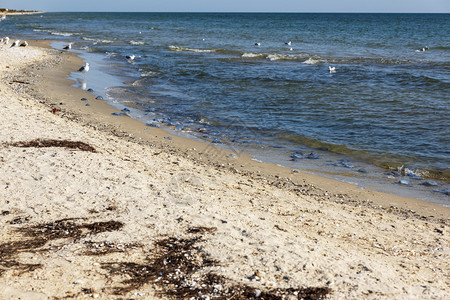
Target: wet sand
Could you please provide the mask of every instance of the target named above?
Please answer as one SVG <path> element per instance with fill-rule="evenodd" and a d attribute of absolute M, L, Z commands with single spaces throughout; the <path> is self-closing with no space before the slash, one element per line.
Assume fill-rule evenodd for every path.
<path fill-rule="evenodd" d="M 35 299 L 96 297 L 100 299 L 194 297 L 250 298 L 258 295 L 267 299 L 276 299 L 277 295 L 290 295 L 295 298 L 370 299 L 444 299 L 449 293 L 449 247 L 448 228 L 450 209 L 415 200 L 357 188 L 353 185 L 304 173 L 293 173 L 291 169 L 254 161 L 249 157 L 228 152 L 198 141 L 171 135 L 159 128 L 151 128 L 126 116 L 112 116 L 117 110 L 86 91 L 71 87 L 72 81 L 65 78 L 84 63 L 75 54 L 51 49 L 44 42 L 30 41 L 30 45 L 40 47 L 2 48 L 0 54 L 2 77 L 1 81 L 0 111 L 3 120 L 0 129 L 0 220 L 2 224 L 0 252 L 0 289 L 5 299 L 31 298 Z"/>

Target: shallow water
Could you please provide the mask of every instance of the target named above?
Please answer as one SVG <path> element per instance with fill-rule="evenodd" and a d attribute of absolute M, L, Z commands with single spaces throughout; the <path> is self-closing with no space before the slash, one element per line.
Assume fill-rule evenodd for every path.
<path fill-rule="evenodd" d="M 400 178 L 388 178 L 386 171 L 373 166 L 404 166 L 419 176 L 437 176 L 443 180 L 438 188 L 418 186 L 422 181 L 409 180 L 415 187 L 406 187 L 405 194 L 426 192 L 418 198 L 448 204 L 448 196 L 432 190 L 448 187 L 450 157 L 449 140 L 450 43 L 449 14 L 237 14 L 131 13 L 50 13 L 42 15 L 11 17 L 1 23 L 0 30 L 35 38 L 48 38 L 74 42 L 74 48 L 88 59 L 98 60 L 99 69 L 115 79 L 88 74 L 89 86 L 101 91 L 101 86 L 109 87 L 104 93 L 117 108 L 130 107 L 133 115 L 145 122 L 154 122 L 159 125 L 177 127 L 179 132 L 188 132 L 208 141 L 214 141 L 235 149 L 244 149 L 262 159 L 294 168 L 314 169 L 322 172 L 341 173 L 341 168 L 350 175 L 354 173 L 365 180 L 361 185 L 368 186 L 372 180 L 389 182 L 381 190 L 405 188 L 391 184 Z M 290 161 L 292 152 L 301 152 L 306 156 L 312 152 L 320 156 L 318 160 L 301 159 L 296 162 Z M 136 60 L 128 61 L 124 55 L 136 54 Z M 328 72 L 328 66 L 336 67 L 336 73 Z M 429 45 L 430 51 L 415 51 Z M 343 180 L 354 181 L 353 174 Z M 362 167 L 370 173 L 358 172 Z"/>

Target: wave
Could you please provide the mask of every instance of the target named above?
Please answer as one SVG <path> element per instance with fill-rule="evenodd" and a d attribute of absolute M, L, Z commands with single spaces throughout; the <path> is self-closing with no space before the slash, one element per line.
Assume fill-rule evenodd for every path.
<path fill-rule="evenodd" d="M 146 71 L 141 69 L 138 71 L 142 72 L 140 73 L 140 77 L 154 77 L 159 73 L 152 71 Z"/>
<path fill-rule="evenodd" d="M 303 62 L 303 64 L 312 65 L 319 63 L 324 62 L 323 60 L 314 59 L 312 58 L 308 58 L 307 60 Z"/>
<path fill-rule="evenodd" d="M 246 58 L 266 58 L 267 56 L 268 55 L 257 53 L 243 53 L 241 56 L 241 57 Z"/>
<path fill-rule="evenodd" d="M 83 40 L 96 42 L 99 43 L 99 42 L 102 43 L 113 43 L 115 42 L 111 40 L 101 39 L 97 39 L 85 37 L 82 37 Z"/>
<path fill-rule="evenodd" d="M 146 43 L 142 41 L 136 41 L 133 40 L 129 41 L 129 44 L 134 45 L 145 45 Z"/>
<path fill-rule="evenodd" d="M 42 29 L 33 29 L 34 32 L 41 32 L 50 33 L 52 35 L 60 36 L 64 36 L 68 37 L 71 36 L 78 35 L 78 33 L 74 33 L 62 32 L 48 30 Z"/>
<path fill-rule="evenodd" d="M 173 45 L 169 46 L 169 48 L 171 51 L 182 52 L 189 52 L 206 53 L 216 52 L 219 50 L 215 49 L 201 49 L 184 47 L 178 46 L 174 46 Z"/>

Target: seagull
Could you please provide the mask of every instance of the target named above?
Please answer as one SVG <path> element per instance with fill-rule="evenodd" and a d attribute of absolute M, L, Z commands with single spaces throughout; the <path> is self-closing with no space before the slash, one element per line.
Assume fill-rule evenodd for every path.
<path fill-rule="evenodd" d="M 293 51 L 293 48 L 289 48 L 289 51 Z"/>
<path fill-rule="evenodd" d="M 289 42 L 285 42 L 285 46 L 286 45 L 290 46 L 291 45 L 291 41 L 287 41 Z"/>
<path fill-rule="evenodd" d="M 336 72 L 336 71 L 335 67 L 333 67 L 329 66 L 329 72 L 332 73 Z"/>
<path fill-rule="evenodd" d="M 84 78 L 86 75 L 86 74 L 89 70 L 89 63 L 86 63 L 85 65 L 80 68 L 79 68 L 78 72 L 80 72 L 84 73 Z"/>
<path fill-rule="evenodd" d="M 21 40 L 17 40 L 9 47 L 11 48 L 19 45 L 20 41 Z"/>
<path fill-rule="evenodd" d="M 72 46 L 72 43 L 67 44 L 63 49 L 66 50 L 70 50 Z"/>
<path fill-rule="evenodd" d="M 129 60 L 134 60 L 135 59 L 135 55 L 128 55 L 125 57 Z"/>
<path fill-rule="evenodd" d="M 29 46 L 28 45 L 28 43 L 26 41 L 24 41 L 18 46 L 23 47 Z"/>
<path fill-rule="evenodd" d="M 262 44 L 259 42 L 257 42 L 256 41 L 255 46 L 260 46 Z"/>
<path fill-rule="evenodd" d="M 3 43 L 7 45 L 8 43 L 9 45 L 9 37 L 5 37 L 3 40 L 5 42 Z"/>

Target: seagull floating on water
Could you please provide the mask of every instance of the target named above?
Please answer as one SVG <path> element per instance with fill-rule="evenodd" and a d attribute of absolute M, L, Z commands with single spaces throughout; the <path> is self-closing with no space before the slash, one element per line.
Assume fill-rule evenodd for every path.
<path fill-rule="evenodd" d="M 287 41 L 289 42 L 285 42 L 285 46 L 286 45 L 290 46 L 291 45 L 291 41 Z"/>
<path fill-rule="evenodd" d="M 11 48 L 19 45 L 20 41 L 21 40 L 17 40 L 9 47 Z"/>
<path fill-rule="evenodd" d="M 18 46 L 23 47 L 29 46 L 28 45 L 28 43 L 26 41 L 24 41 Z"/>
<path fill-rule="evenodd" d="M 68 43 L 63 49 L 66 50 L 70 50 L 72 46 L 72 43 Z"/>
<path fill-rule="evenodd" d="M 134 60 L 135 59 L 135 55 L 129 55 L 125 56 L 128 60 Z"/>
<path fill-rule="evenodd" d="M 329 66 L 329 72 L 332 73 L 336 72 L 336 71 L 335 67 L 333 67 Z"/>
<path fill-rule="evenodd" d="M 262 44 L 259 42 L 257 42 L 256 41 L 255 46 L 260 46 Z"/>
<path fill-rule="evenodd" d="M 424 52 L 430 50 L 430 48 L 428 46 L 424 46 L 426 47 L 416 50 L 416 52 Z"/>

